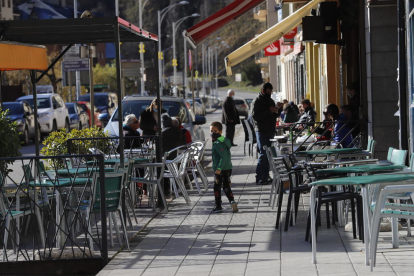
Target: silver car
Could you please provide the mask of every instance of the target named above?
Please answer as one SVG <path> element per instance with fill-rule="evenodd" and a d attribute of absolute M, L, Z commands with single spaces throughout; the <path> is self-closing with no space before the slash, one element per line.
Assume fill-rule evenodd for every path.
<path fill-rule="evenodd" d="M 193 141 L 205 141 L 204 131 L 199 126 L 206 123 L 206 118 L 203 116 L 194 115 L 192 111 L 189 108 L 189 104 L 187 105 L 184 99 L 172 97 L 161 97 L 162 105 L 163 107 L 171 117 L 175 116 L 179 116 L 182 122 L 183 127 L 190 131 Z M 154 97 L 127 96 L 122 100 L 123 113 L 123 117 L 130 114 L 134 114 L 138 118 L 143 110 L 145 110 L 151 103 Z M 109 134 L 111 136 L 118 136 L 119 132 L 118 119 L 118 108 L 112 116 L 111 116 L 105 129 Z M 108 117 L 109 116 L 102 113 L 99 117 L 101 121 L 105 122 Z"/>

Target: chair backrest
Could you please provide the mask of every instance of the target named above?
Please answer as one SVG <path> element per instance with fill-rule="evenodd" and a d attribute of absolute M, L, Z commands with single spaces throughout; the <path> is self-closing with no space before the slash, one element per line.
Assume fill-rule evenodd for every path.
<path fill-rule="evenodd" d="M 367 156 L 367 159 L 372 158 L 374 158 L 374 153 L 376 144 L 377 144 L 376 140 L 372 139 L 370 139 L 368 140 L 367 151 L 371 153 L 371 157 Z"/>
<path fill-rule="evenodd" d="M 22 166 L 23 172 L 23 179 L 22 183 L 26 183 L 26 185 L 28 185 L 30 181 L 34 180 L 30 164 L 25 164 Z"/>
<path fill-rule="evenodd" d="M 249 142 L 250 144 L 254 144 L 254 129 L 252 129 L 252 127 L 249 122 L 248 120 L 244 120 L 245 122 L 249 137 L 248 143 Z"/>
<path fill-rule="evenodd" d="M 248 128 L 246 124 L 248 123 L 244 122 L 247 120 L 241 120 L 245 136 L 245 142 L 248 142 L 249 141 L 249 137 Z"/>
<path fill-rule="evenodd" d="M 280 175 L 278 170 L 277 169 L 273 160 L 271 149 L 266 145 L 264 145 L 264 150 L 265 150 L 269 165 L 269 166 L 271 170 L 274 175 L 274 177 L 279 177 Z"/>
<path fill-rule="evenodd" d="M 113 173 L 105 173 L 105 192 L 106 212 L 113 212 L 120 208 L 122 191 L 124 183 L 124 178 L 126 174 L 126 170 Z M 99 212 L 101 208 L 100 206 L 101 200 L 101 194 L 99 173 L 94 173 L 94 184 L 93 184 L 95 192 L 93 194 L 93 203 L 92 212 Z"/>
<path fill-rule="evenodd" d="M 392 151 L 391 160 L 390 162 L 396 165 L 404 165 L 406 160 L 407 152 L 407 150 L 399 150 L 395 149 Z"/>
<path fill-rule="evenodd" d="M 387 161 L 391 162 L 391 158 L 394 148 L 393 147 L 389 147 L 389 149 L 387 155 Z"/>

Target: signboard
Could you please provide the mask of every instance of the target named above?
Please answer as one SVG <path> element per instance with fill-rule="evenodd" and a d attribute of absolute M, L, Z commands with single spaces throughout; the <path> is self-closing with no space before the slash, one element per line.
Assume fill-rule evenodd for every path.
<path fill-rule="evenodd" d="M 242 80 L 242 76 L 239 72 L 238 74 L 235 74 L 235 81 L 237 82 L 241 82 Z"/>
<path fill-rule="evenodd" d="M 189 50 L 188 53 L 188 58 L 189 66 L 189 70 L 192 70 L 192 65 L 193 61 L 192 63 L 192 57 L 191 50 Z"/>
<path fill-rule="evenodd" d="M 297 27 L 296 27 L 283 36 L 284 39 L 286 40 L 290 40 L 294 38 L 296 36 L 297 32 Z"/>
<path fill-rule="evenodd" d="M 264 52 L 265 56 L 275 56 L 280 55 L 280 42 L 279 40 L 271 44 L 264 49 Z"/>
<path fill-rule="evenodd" d="M 62 61 L 62 68 L 64 72 L 75 71 L 88 71 L 89 69 L 89 59 L 78 59 L 76 60 L 66 60 Z"/>
<path fill-rule="evenodd" d="M 65 54 L 63 57 L 63 60 L 67 60 L 78 59 L 80 58 L 80 50 L 79 46 L 72 46 Z M 67 46 L 63 46 L 62 49 L 63 52 L 65 50 Z"/>

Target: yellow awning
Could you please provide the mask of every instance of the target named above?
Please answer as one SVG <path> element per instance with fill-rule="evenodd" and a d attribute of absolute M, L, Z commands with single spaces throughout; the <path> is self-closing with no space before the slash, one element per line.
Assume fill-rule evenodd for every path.
<path fill-rule="evenodd" d="M 46 70 L 48 66 L 47 61 L 46 48 L 43 46 L 22 44 L 18 43 L 10 42 L 0 42 L 0 71 L 21 70 Z"/>
<path fill-rule="evenodd" d="M 303 17 L 308 15 L 311 9 L 324 0 L 313 0 L 280 22 L 263 33 L 239 48 L 230 54 L 225 58 L 225 63 L 227 75 L 232 75 L 231 67 L 234 66 L 278 40 L 284 35 L 301 23 Z"/>

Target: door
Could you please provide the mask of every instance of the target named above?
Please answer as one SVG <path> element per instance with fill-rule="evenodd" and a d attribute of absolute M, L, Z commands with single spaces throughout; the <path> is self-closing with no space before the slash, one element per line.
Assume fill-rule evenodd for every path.
<path fill-rule="evenodd" d="M 60 97 L 58 96 L 53 96 L 52 99 L 53 106 L 58 129 L 61 129 L 65 127 L 65 122 L 66 118 L 64 110 L 64 104 Z"/>

